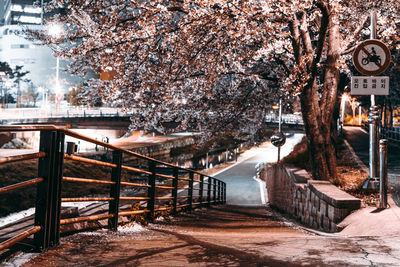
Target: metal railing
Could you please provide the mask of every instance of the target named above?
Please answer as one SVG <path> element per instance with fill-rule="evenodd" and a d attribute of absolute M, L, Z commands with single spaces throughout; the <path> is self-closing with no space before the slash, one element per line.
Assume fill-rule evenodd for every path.
<path fill-rule="evenodd" d="M 226 200 L 226 184 L 220 180 L 196 171 L 183 168 L 129 151 L 91 138 L 63 128 L 54 126 L 0 126 L 0 132 L 33 131 L 40 131 L 40 139 L 39 152 L 30 154 L 0 158 L 0 164 L 38 159 L 38 170 L 37 177 L 30 180 L 0 188 L 0 196 L 8 192 L 34 185 L 37 186 L 34 226 L 0 243 L 0 251 L 9 247 L 34 234 L 34 245 L 40 252 L 60 243 L 60 225 L 108 219 L 108 229 L 117 230 L 119 217 L 143 214 L 151 221 L 157 212 L 169 211 L 173 214 L 183 209 L 190 210 L 196 207 L 207 206 L 214 204 L 224 204 Z M 60 215 L 61 203 L 68 202 L 86 202 L 88 201 L 100 201 L 108 203 L 108 211 L 104 214 L 61 219 Z M 63 175 L 64 161 L 71 161 L 106 168 L 111 168 L 111 176 L 107 179 L 91 179 L 79 177 L 67 177 Z M 65 146 L 65 135 L 106 148 L 113 154 L 110 162 L 84 157 L 78 154 L 74 154 L 69 145 Z M 62 197 L 62 182 L 110 186 L 108 196 L 92 197 Z M 134 167 L 122 162 L 125 155 L 133 156 L 147 162 L 147 166 Z M 139 188 L 141 193 L 128 196 L 120 195 L 127 188 Z M 139 203 L 140 208 L 135 210 L 124 208 L 120 202 Z M 127 180 L 122 179 L 122 172 L 131 178 Z M 168 170 L 171 172 L 166 174 L 164 170 Z M 141 181 L 135 181 L 139 176 Z"/>
<path fill-rule="evenodd" d="M 104 107 L 98 108 L 90 108 L 68 107 L 70 108 L 61 109 L 51 108 L 53 109 L 30 108 L 22 108 L 4 109 L 0 109 L 0 120 L 13 120 L 28 119 L 51 118 L 58 118 L 81 117 L 103 117 L 130 116 L 131 114 L 123 111 L 123 110 L 115 108 L 108 108 Z"/>
<path fill-rule="evenodd" d="M 400 144 L 400 128 L 390 128 L 380 127 L 379 129 L 380 137 L 383 138 L 387 139 L 390 143 L 395 143 Z"/>

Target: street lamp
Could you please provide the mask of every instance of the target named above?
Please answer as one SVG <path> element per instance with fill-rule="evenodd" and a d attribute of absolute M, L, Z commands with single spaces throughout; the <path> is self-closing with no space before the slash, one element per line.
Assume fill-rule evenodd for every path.
<path fill-rule="evenodd" d="M 347 94 L 345 93 L 344 93 L 341 98 L 341 121 L 343 125 L 344 121 L 344 117 L 345 107 L 346 102 L 349 98 Z"/>
<path fill-rule="evenodd" d="M 60 60 L 58 55 L 57 54 L 56 61 L 56 76 L 54 92 L 55 92 L 56 109 L 58 110 L 60 99 L 61 101 L 62 93 L 61 86 L 59 76 Z M 63 31 L 62 25 L 55 23 L 53 23 L 48 25 L 47 30 L 48 34 L 54 38 L 58 38 L 62 35 Z"/>

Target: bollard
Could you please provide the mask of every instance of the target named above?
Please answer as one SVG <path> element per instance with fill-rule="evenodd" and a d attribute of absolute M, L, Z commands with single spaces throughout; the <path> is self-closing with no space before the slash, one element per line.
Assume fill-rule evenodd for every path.
<path fill-rule="evenodd" d="M 66 153 L 66 154 L 70 155 L 75 154 L 73 153 L 77 151 L 77 147 L 75 143 L 73 142 L 67 142 Z"/>
<path fill-rule="evenodd" d="M 379 168 L 380 166 L 380 183 L 379 190 L 380 194 L 379 203 L 379 209 L 385 209 L 387 206 L 387 173 L 388 175 L 387 168 L 387 141 L 386 139 L 382 139 L 379 143 L 380 161 Z"/>

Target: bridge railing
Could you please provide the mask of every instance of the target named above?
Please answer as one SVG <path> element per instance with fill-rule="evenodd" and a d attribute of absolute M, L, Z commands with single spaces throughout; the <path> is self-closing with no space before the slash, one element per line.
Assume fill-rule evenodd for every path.
<path fill-rule="evenodd" d="M 58 118 L 81 117 L 111 117 L 126 116 L 130 116 L 130 114 L 120 109 L 114 108 L 108 108 L 104 107 L 98 108 L 90 108 L 70 107 L 61 109 L 53 108 L 44 109 L 40 108 L 20 108 L 0 109 L 0 120 L 30 119 L 51 118 Z"/>
<path fill-rule="evenodd" d="M 34 235 L 34 243 L 36 248 L 42 251 L 59 244 L 60 232 L 60 226 L 73 223 L 103 220 L 107 219 L 108 229 L 117 230 L 118 220 L 121 216 L 131 216 L 142 215 L 151 220 L 160 212 L 169 212 L 173 214 L 182 210 L 190 210 L 196 207 L 207 206 L 214 204 L 224 204 L 226 199 L 226 184 L 215 178 L 193 170 L 187 169 L 135 153 L 91 138 L 63 128 L 52 126 L 0 126 L 0 132 L 33 131 L 40 131 L 40 143 L 38 152 L 29 154 L 0 158 L 0 164 L 38 159 L 38 172 L 35 178 L 16 184 L 9 185 L 0 189 L 0 197 L 6 197 L 6 193 L 33 185 L 37 186 L 35 213 L 33 226 L 26 230 L 0 243 L 0 251 L 10 247 L 28 237 Z M 105 212 L 88 216 L 61 219 L 60 214 L 62 203 L 69 202 L 87 202 L 92 201 L 108 203 L 108 208 Z M 89 166 L 99 166 L 110 170 L 110 177 L 99 177 L 93 178 L 64 176 L 64 165 L 68 160 Z M 65 135 L 104 147 L 111 153 L 111 160 L 98 160 L 76 153 L 73 143 L 69 142 L 65 145 Z M 99 197 L 90 197 L 86 196 L 76 197 L 62 196 L 63 192 L 62 188 L 65 183 L 78 183 L 84 186 L 89 184 L 108 187 L 107 194 Z M 128 162 L 124 162 L 124 156 L 137 158 L 143 162 L 141 166 L 130 166 Z M 136 191 L 130 194 L 132 187 Z"/>

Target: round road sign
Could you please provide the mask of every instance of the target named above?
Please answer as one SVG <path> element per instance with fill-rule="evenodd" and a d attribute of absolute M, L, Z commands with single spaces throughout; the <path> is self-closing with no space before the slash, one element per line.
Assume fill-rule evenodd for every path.
<path fill-rule="evenodd" d="M 279 147 L 284 145 L 286 140 L 286 136 L 281 132 L 278 132 L 273 135 L 272 135 L 270 139 L 271 139 L 271 142 L 274 146 Z"/>
<path fill-rule="evenodd" d="M 365 75 L 370 76 L 375 76 L 380 74 L 386 70 L 390 63 L 391 59 L 390 51 L 384 43 L 375 39 L 371 39 L 363 42 L 357 46 L 353 54 L 353 61 L 354 65 L 359 72 Z"/>

